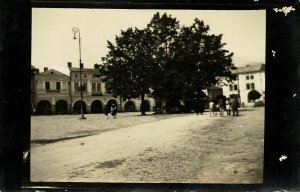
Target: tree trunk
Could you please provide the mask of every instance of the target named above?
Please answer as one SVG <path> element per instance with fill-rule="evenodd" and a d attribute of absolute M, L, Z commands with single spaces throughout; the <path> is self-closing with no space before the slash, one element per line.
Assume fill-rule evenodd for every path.
<path fill-rule="evenodd" d="M 122 89 L 120 92 L 120 111 L 122 112 L 123 111 L 122 104 L 122 99 L 123 101 L 122 94 Z"/>
<path fill-rule="evenodd" d="M 120 111 L 121 113 L 123 111 L 122 104 L 123 106 L 122 101 L 122 95 L 120 95 Z"/>
<path fill-rule="evenodd" d="M 141 115 L 146 115 L 145 110 L 145 103 L 144 105 L 145 100 L 144 99 L 145 95 L 143 92 L 141 95 L 141 103 L 140 107 Z"/>

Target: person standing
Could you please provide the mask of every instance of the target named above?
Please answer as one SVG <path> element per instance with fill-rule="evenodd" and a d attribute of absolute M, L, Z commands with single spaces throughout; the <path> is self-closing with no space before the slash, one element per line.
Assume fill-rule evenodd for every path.
<path fill-rule="evenodd" d="M 230 107 L 231 104 L 229 98 L 226 100 L 226 107 L 227 115 L 230 115 L 231 113 L 231 105 Z"/>
<path fill-rule="evenodd" d="M 112 103 L 111 108 L 111 115 L 112 115 L 115 120 L 116 118 L 117 112 L 117 108 L 114 103 L 113 105 Z"/>
<path fill-rule="evenodd" d="M 211 118 L 213 114 L 214 117 L 215 115 L 214 114 L 214 110 L 215 106 L 214 102 L 212 100 L 209 102 L 210 116 Z"/>
<path fill-rule="evenodd" d="M 237 99 L 238 98 L 234 98 L 231 103 L 233 116 L 238 116 L 238 113 L 239 103 Z"/>
<path fill-rule="evenodd" d="M 224 110 L 225 106 L 224 108 L 224 103 L 222 99 L 219 99 L 219 104 L 218 102 L 220 113 L 221 118 L 223 115 L 224 117 Z"/>

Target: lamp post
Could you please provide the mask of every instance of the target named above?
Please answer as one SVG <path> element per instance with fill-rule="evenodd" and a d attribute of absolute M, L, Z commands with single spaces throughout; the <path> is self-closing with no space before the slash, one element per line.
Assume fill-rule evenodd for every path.
<path fill-rule="evenodd" d="M 79 45 L 79 63 L 80 79 L 80 91 L 81 107 L 81 118 L 79 119 L 87 119 L 84 117 L 83 110 L 83 94 L 82 77 L 82 67 L 83 67 L 81 59 L 81 41 L 80 30 L 78 28 L 74 27 L 72 30 L 72 31 L 74 35 L 74 40 L 78 39 L 76 38 L 76 34 L 78 33 Z"/>
<path fill-rule="evenodd" d="M 237 75 L 237 87 L 238 97 L 238 101 L 241 105 L 240 89 L 240 86 L 238 74 Z"/>

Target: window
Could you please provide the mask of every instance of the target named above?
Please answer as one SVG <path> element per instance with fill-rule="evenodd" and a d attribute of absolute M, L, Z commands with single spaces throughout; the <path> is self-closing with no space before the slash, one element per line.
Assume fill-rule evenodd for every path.
<path fill-rule="evenodd" d="M 56 90 L 61 90 L 61 83 L 60 82 L 56 82 Z"/>
<path fill-rule="evenodd" d="M 75 75 L 75 78 L 79 77 L 77 76 L 79 75 Z"/>
<path fill-rule="evenodd" d="M 83 88 L 84 86 L 83 91 L 87 92 L 88 91 L 87 88 L 87 83 L 83 83 Z"/>
<path fill-rule="evenodd" d="M 45 86 L 46 90 L 50 90 L 50 82 L 45 82 Z"/>
<path fill-rule="evenodd" d="M 233 85 L 231 83 L 229 86 L 230 91 L 233 91 Z"/>
<path fill-rule="evenodd" d="M 252 75 L 251 74 L 250 79 L 254 79 L 254 76 Z"/>
<path fill-rule="evenodd" d="M 82 76 L 85 78 L 88 76 L 84 75 Z"/>
<path fill-rule="evenodd" d="M 247 80 L 249 80 L 249 76 L 247 74 L 246 79 Z"/>
<path fill-rule="evenodd" d="M 253 83 L 251 83 L 251 89 L 254 90 L 255 88 L 255 84 Z"/>
<path fill-rule="evenodd" d="M 246 89 L 249 90 L 250 88 L 250 84 L 248 82 L 246 85 Z"/>
<path fill-rule="evenodd" d="M 95 92 L 96 90 L 96 83 L 92 83 L 92 92 Z"/>
<path fill-rule="evenodd" d="M 74 83 L 74 87 L 75 91 L 79 91 L 79 83 Z"/>
<path fill-rule="evenodd" d="M 237 90 L 237 85 L 234 85 L 234 90 Z"/>
<path fill-rule="evenodd" d="M 97 91 L 101 92 L 101 83 L 97 83 Z"/>

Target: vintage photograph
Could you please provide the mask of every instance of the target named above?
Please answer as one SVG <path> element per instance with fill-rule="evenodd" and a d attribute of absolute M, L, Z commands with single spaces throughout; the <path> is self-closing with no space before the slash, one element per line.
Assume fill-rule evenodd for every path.
<path fill-rule="evenodd" d="M 266 10 L 199 10 L 121 9 L 37 8 L 32 8 L 31 81 L 30 182 L 81 182 L 104 183 L 184 183 L 263 184 L 264 162 L 265 84 Z"/>

